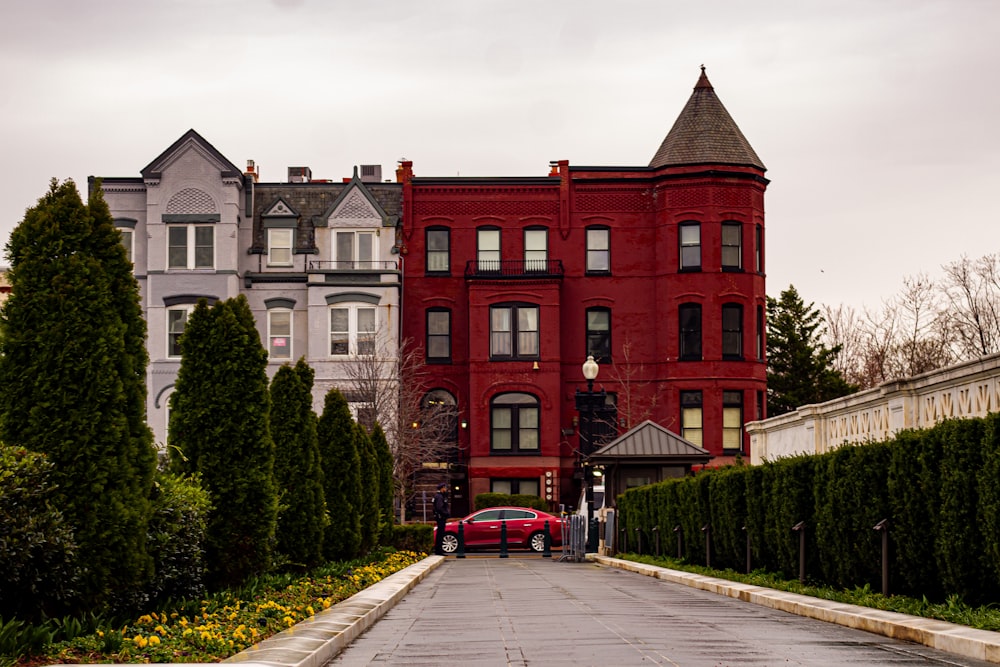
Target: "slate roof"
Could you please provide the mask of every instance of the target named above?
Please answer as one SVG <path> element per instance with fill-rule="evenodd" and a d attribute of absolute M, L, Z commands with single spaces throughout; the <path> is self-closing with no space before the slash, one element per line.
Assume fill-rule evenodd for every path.
<path fill-rule="evenodd" d="M 705 463 L 713 457 L 708 451 L 690 442 L 650 420 L 646 420 L 637 426 L 592 454 L 590 458 L 597 461 L 612 459 L 649 459 L 674 460 L 695 463 Z"/>
<path fill-rule="evenodd" d="M 719 164 L 751 166 L 766 170 L 764 165 L 716 95 L 714 89 L 708 79 L 703 67 L 699 79 L 689 100 L 649 164 L 653 168 L 668 166 L 707 164 Z"/>

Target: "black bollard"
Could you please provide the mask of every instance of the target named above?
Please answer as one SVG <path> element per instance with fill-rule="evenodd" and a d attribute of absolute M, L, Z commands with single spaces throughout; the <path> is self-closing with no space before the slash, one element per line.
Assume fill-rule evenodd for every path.
<path fill-rule="evenodd" d="M 466 557 L 465 553 L 464 532 L 464 521 L 458 521 L 458 546 L 456 554 L 456 558 L 460 559 L 464 559 Z"/>
<path fill-rule="evenodd" d="M 792 527 L 792 530 L 799 533 L 799 577 L 800 583 L 805 583 L 806 555 L 806 525 L 805 521 L 800 521 Z"/>
<path fill-rule="evenodd" d="M 501 521 L 500 538 L 500 558 L 509 558 L 507 539 L 507 530 L 506 521 Z"/>
<path fill-rule="evenodd" d="M 551 537 L 550 524 L 547 519 L 544 523 L 544 543 L 543 558 L 552 558 L 551 545 Z"/>

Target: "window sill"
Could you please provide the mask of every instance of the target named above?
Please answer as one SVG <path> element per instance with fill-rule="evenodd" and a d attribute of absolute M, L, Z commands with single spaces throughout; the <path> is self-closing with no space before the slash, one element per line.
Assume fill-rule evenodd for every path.
<path fill-rule="evenodd" d="M 504 450 L 494 450 L 490 449 L 490 456 L 506 457 L 511 456 L 541 456 L 540 450 L 516 450 L 512 451 Z"/>

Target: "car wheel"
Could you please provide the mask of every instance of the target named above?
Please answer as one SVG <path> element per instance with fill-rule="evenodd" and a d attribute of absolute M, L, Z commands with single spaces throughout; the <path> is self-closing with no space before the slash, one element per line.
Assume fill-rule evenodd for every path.
<path fill-rule="evenodd" d="M 441 546 L 442 550 L 445 554 L 454 554 L 458 549 L 458 540 L 457 536 L 451 533 L 446 533 L 443 538 Z"/>
<path fill-rule="evenodd" d="M 545 551 L 545 534 L 540 531 L 532 534 L 529 538 L 529 546 L 532 551 L 540 553 Z"/>

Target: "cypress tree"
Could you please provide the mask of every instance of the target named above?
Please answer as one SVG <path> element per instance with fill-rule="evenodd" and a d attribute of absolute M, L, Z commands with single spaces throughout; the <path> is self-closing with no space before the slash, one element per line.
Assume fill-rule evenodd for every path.
<path fill-rule="evenodd" d="M 383 430 L 380 424 L 376 424 L 371 438 L 379 466 L 379 488 L 380 544 L 387 545 L 391 543 L 394 518 L 393 502 L 394 496 L 393 471 L 393 458 Z"/>
<path fill-rule="evenodd" d="M 325 494 L 330 521 L 324 536 L 324 558 L 333 561 L 348 560 L 358 555 L 361 539 L 361 529 L 358 509 L 360 461 L 354 442 L 353 430 L 354 424 L 346 401 L 338 389 L 330 389 L 325 398 L 324 409 L 318 424 L 318 438 L 322 461 Z"/>
<path fill-rule="evenodd" d="M 360 548 L 362 553 L 369 553 L 378 545 L 379 537 L 379 525 L 380 515 L 379 506 L 380 484 L 379 480 L 380 474 L 378 461 L 372 440 L 364 427 L 356 423 L 353 428 L 356 445 L 359 455 L 359 501 L 361 528 L 361 544 Z"/>
<path fill-rule="evenodd" d="M 107 606 L 124 607 L 135 602 L 143 585 L 152 575 L 152 559 L 147 552 L 146 536 L 151 510 L 149 501 L 155 462 L 151 433 L 145 424 L 145 325 L 141 312 L 138 288 L 108 209 L 97 188 L 89 205 L 84 205 L 73 181 L 60 183 L 53 179 L 49 190 L 12 233 L 6 248 L 12 292 L 0 315 L 0 439 L 47 455 L 53 465 L 54 501 L 72 527 L 83 558 L 82 603 L 87 608 Z"/>
<path fill-rule="evenodd" d="M 325 514 L 315 415 L 312 410 L 311 394 L 314 372 L 301 358 L 294 368 L 286 364 L 279 369 L 271 383 L 271 432 L 275 447 L 275 480 L 280 496 L 276 546 L 279 552 L 292 562 L 309 566 L 316 565 L 321 561 Z"/>
<path fill-rule="evenodd" d="M 270 401 L 266 371 L 267 357 L 246 299 L 242 295 L 210 307 L 203 299 L 191 314 L 180 340 L 182 357 L 175 390 L 170 399 L 171 411 L 169 439 L 172 466 L 179 472 L 198 472 L 212 499 L 206 543 L 206 556 L 210 584 L 217 587 L 234 585 L 270 569 L 277 513 L 277 494 L 274 481 L 274 448 L 268 425 Z"/>

